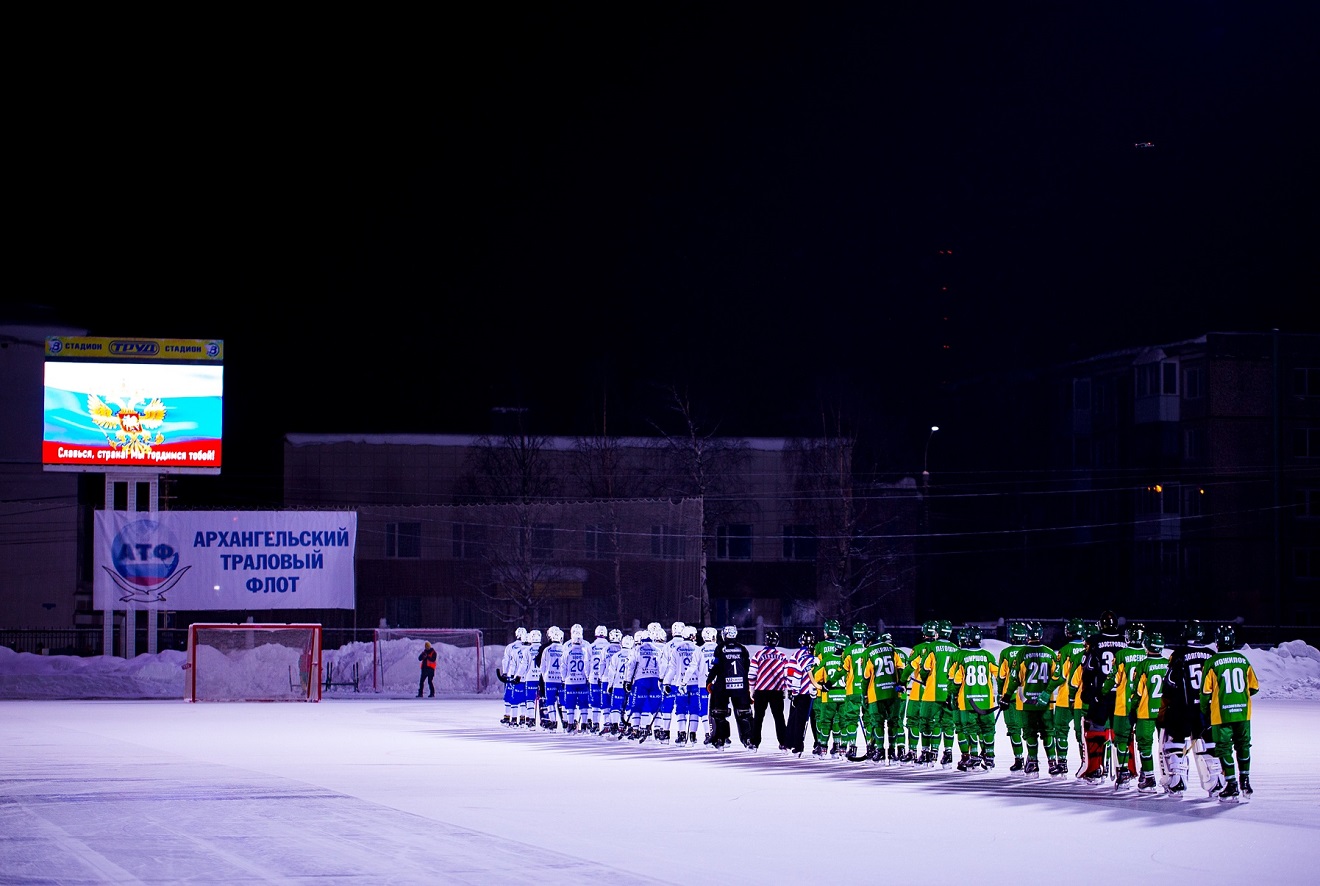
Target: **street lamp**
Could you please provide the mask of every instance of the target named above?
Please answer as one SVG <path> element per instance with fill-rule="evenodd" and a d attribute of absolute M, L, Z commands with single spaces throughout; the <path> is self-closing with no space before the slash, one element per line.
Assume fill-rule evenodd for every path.
<path fill-rule="evenodd" d="M 931 426 L 929 435 L 927 440 L 923 457 L 923 485 L 928 484 L 929 473 L 928 468 L 928 459 L 930 442 L 933 437 L 933 434 L 939 430 L 939 426 Z"/>

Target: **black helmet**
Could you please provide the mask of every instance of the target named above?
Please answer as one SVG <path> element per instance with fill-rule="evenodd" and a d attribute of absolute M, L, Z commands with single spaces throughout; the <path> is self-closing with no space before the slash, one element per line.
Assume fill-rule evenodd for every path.
<path fill-rule="evenodd" d="M 1216 643 L 1218 651 L 1231 651 L 1238 648 L 1238 644 L 1235 625 L 1230 624 L 1223 624 L 1218 626 L 1216 633 Z"/>
<path fill-rule="evenodd" d="M 1104 633 L 1113 633 L 1117 631 L 1118 627 L 1118 618 L 1112 610 L 1107 610 L 1101 613 L 1099 624 L 1100 631 Z"/>
<path fill-rule="evenodd" d="M 1180 643 L 1185 644 L 1201 644 L 1205 642 L 1205 634 L 1203 625 L 1197 620 L 1193 619 L 1179 624 L 1177 638 Z"/>
<path fill-rule="evenodd" d="M 765 633 L 764 645 L 768 647 L 777 647 L 780 642 L 780 636 L 778 631 L 770 630 Z"/>
<path fill-rule="evenodd" d="M 980 627 L 973 625 L 963 628 L 963 633 L 965 637 L 965 644 L 966 648 L 974 649 L 981 648 L 982 642 L 982 631 Z"/>
<path fill-rule="evenodd" d="M 801 632 L 798 638 L 799 647 L 814 647 L 815 643 L 815 633 L 808 629 Z"/>

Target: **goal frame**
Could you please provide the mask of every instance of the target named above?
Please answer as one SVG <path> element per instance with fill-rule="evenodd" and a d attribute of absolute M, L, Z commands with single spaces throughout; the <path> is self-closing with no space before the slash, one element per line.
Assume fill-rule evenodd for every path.
<path fill-rule="evenodd" d="M 245 623 L 192 623 L 188 629 L 187 656 L 183 666 L 186 672 L 185 685 L 185 700 L 190 702 L 205 701 L 320 701 L 323 660 L 323 629 L 320 623 Z M 221 699 L 199 698 L 197 694 L 197 679 L 199 671 L 197 664 L 198 651 L 204 645 L 198 642 L 199 632 L 216 630 L 230 632 L 268 633 L 294 631 L 306 631 L 309 635 L 309 643 L 300 654 L 296 679 L 291 669 L 289 675 L 290 694 L 279 698 L 258 696 L 240 698 L 232 697 Z"/>
<path fill-rule="evenodd" d="M 470 641 L 459 648 L 472 648 L 474 652 L 474 663 L 470 683 L 462 687 L 447 686 L 443 689 L 477 694 L 485 690 L 488 679 L 485 670 L 485 648 L 483 632 L 475 628 L 375 628 L 373 632 L 372 689 L 378 693 L 389 691 L 385 684 L 385 674 L 390 664 L 383 644 L 390 640 L 411 640 L 429 641 L 434 644 L 456 645 L 452 641 L 459 638 Z M 420 678 L 420 663 L 415 661 L 414 679 Z"/>

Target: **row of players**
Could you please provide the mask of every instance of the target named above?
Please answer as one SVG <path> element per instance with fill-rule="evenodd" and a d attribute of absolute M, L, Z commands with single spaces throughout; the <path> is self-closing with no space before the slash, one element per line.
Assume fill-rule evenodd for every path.
<path fill-rule="evenodd" d="M 668 642 L 658 622 L 630 637 L 600 626 L 589 644 L 576 624 L 566 644 L 558 627 L 548 630 L 550 642 L 542 647 L 538 631 L 522 632 L 507 650 L 499 673 L 506 683 L 504 723 L 517 726 L 540 726 L 667 743 L 677 727 L 675 744 L 693 743 L 704 722 L 707 743 L 721 749 L 730 742 L 728 719 L 731 709 L 744 746 L 759 747 L 765 711 L 771 712 L 780 748 L 802 755 L 806 724 L 811 723 L 814 756 L 950 767 L 957 746 L 960 771 L 993 768 L 996 721 L 1002 712 L 1014 761 L 1009 771 L 1038 776 L 1042 749 L 1051 777 L 1066 777 L 1068 734 L 1075 733 L 1082 764 L 1077 776 L 1090 783 L 1102 783 L 1110 766 L 1117 789 L 1127 788 L 1136 775 L 1139 792 L 1156 793 L 1155 762 L 1163 764 L 1165 790 L 1175 794 L 1186 790 L 1190 754 L 1207 792 L 1227 800 L 1249 794 L 1250 698 L 1258 688 L 1254 671 L 1239 652 L 1232 625 L 1220 628 L 1216 665 L 1198 621 L 1181 625 L 1171 656 L 1164 656 L 1163 637 L 1134 623 L 1120 636 L 1114 614 L 1106 611 L 1097 625 L 1075 618 L 1065 625 L 1066 642 L 1058 651 L 1044 645 L 1039 623 L 1010 623 L 1009 644 L 1000 655 L 982 648 L 979 628 L 968 627 L 955 632 L 948 621 L 926 621 L 922 641 L 909 651 L 858 623 L 849 643 L 836 620 L 827 621 L 821 643 L 804 631 L 795 650 L 780 650 L 774 631 L 754 656 L 737 641 L 737 628 L 704 629 L 698 646 L 696 628 L 676 622 Z M 1235 778 L 1234 752 L 1243 777 Z"/>

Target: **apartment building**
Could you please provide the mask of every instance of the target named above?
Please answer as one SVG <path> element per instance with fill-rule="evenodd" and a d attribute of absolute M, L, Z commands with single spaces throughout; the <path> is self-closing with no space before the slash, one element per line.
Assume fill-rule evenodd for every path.
<path fill-rule="evenodd" d="M 985 380 L 956 391 L 962 421 L 985 431 L 975 451 L 954 453 L 956 434 L 945 434 L 946 468 L 931 499 L 941 550 L 964 552 L 942 556 L 933 568 L 946 582 L 979 580 L 994 598 L 1014 601 L 1009 611 L 1094 616 L 1104 607 L 1147 618 L 1243 619 L 1250 624 L 1314 624 L 1320 583 L 1320 335 L 1228 332 L 1102 354 L 1006 379 Z M 965 537 L 955 529 L 975 526 Z"/>

